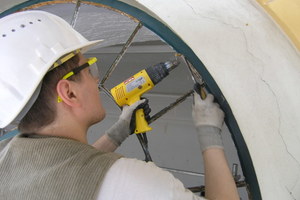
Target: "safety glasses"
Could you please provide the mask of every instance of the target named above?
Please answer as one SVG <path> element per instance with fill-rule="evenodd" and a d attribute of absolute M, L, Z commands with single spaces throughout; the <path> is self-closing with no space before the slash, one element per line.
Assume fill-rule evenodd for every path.
<path fill-rule="evenodd" d="M 62 79 L 67 79 L 72 76 L 77 74 L 81 72 L 80 71 L 88 67 L 89 67 L 89 70 L 91 74 L 95 79 L 99 79 L 99 74 L 98 67 L 96 63 L 97 59 L 96 57 L 91 57 L 93 58 L 88 58 L 88 61 L 84 64 L 80 66 L 75 68 L 70 72 L 65 75 Z"/>
<path fill-rule="evenodd" d="M 65 80 L 76 74 L 80 73 L 80 71 L 88 67 L 89 67 L 89 71 L 93 78 L 98 79 L 99 79 L 99 72 L 98 67 L 96 63 L 97 59 L 96 57 L 91 57 L 93 58 L 88 58 L 88 61 L 84 64 L 75 68 L 71 71 L 65 75 L 63 76 L 62 80 Z M 57 102 L 59 103 L 63 101 L 62 100 L 59 95 L 57 98 Z"/>

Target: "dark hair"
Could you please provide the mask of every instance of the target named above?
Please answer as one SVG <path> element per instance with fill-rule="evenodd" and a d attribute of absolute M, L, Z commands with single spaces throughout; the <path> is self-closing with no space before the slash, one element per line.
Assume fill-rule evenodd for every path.
<path fill-rule="evenodd" d="M 58 82 L 63 76 L 69 72 L 74 68 L 78 66 L 79 60 L 79 55 L 77 54 L 67 61 L 49 72 L 43 78 L 40 92 L 35 102 L 28 112 L 20 122 L 18 128 L 20 132 L 25 133 L 35 133 L 33 132 L 51 123 L 55 120 L 57 113 L 55 104 L 57 103 L 57 97 L 56 86 Z M 77 76 L 71 76 L 68 80 L 76 81 L 80 81 L 80 74 Z"/>

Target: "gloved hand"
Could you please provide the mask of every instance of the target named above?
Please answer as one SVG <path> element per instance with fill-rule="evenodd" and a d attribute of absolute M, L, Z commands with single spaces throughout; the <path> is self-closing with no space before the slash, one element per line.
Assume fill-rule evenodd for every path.
<path fill-rule="evenodd" d="M 123 141 L 131 134 L 134 132 L 136 126 L 135 123 L 135 111 L 143 107 L 146 120 L 147 122 L 150 118 L 149 114 L 151 110 L 149 107 L 147 99 L 142 99 L 129 106 L 125 105 L 123 107 L 121 115 L 119 116 L 119 120 L 109 129 L 105 132 L 111 140 L 116 146 L 120 146 Z"/>
<path fill-rule="evenodd" d="M 203 101 L 197 93 L 194 93 L 194 103 L 192 113 L 194 123 L 197 129 L 200 146 L 202 152 L 209 148 L 222 148 L 223 150 L 223 145 L 221 136 L 220 132 L 221 132 L 222 125 L 224 121 L 224 112 L 220 109 L 218 104 L 213 102 L 214 97 L 210 93 Z"/>

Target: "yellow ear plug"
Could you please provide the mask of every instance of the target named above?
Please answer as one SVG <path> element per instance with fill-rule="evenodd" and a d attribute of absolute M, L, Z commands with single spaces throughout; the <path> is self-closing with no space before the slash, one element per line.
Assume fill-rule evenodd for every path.
<path fill-rule="evenodd" d="M 59 103 L 63 101 L 59 95 L 57 98 L 57 102 Z"/>

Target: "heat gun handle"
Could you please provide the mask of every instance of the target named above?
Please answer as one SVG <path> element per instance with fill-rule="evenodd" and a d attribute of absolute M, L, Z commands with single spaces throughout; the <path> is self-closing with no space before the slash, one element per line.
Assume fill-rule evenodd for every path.
<path fill-rule="evenodd" d="M 138 109 L 136 112 L 136 128 L 134 133 L 136 134 L 143 133 L 147 132 L 152 130 L 152 129 L 148 124 L 148 123 L 145 118 L 144 110 L 142 109 Z"/>

